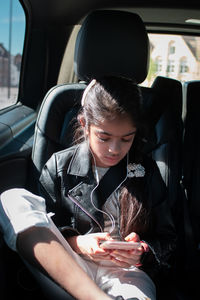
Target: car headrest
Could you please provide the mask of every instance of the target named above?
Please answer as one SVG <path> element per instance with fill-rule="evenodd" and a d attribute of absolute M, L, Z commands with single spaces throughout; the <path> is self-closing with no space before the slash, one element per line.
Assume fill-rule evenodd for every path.
<path fill-rule="evenodd" d="M 124 11 L 104 10 L 98 10 L 100 11 L 95 11 L 86 17 L 78 34 L 75 47 L 74 68 L 76 75 L 80 80 L 89 81 L 90 79 L 108 75 L 112 75 L 133 78 L 139 83 L 143 82 L 147 76 L 149 61 L 149 39 L 142 19 L 136 14 Z"/>

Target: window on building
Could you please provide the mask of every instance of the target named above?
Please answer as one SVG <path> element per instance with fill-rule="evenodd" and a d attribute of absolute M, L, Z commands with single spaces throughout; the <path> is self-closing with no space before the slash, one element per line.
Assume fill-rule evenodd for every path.
<path fill-rule="evenodd" d="M 167 69 L 167 73 L 174 73 L 175 69 L 175 65 L 174 60 L 168 60 Z"/>
<path fill-rule="evenodd" d="M 8 0 L 6 1 L 0 1 L 0 109 L 1 109 L 16 103 L 18 95 L 18 90 L 20 74 L 21 63 L 25 29 L 25 15 L 22 6 L 18 0 Z"/>
<path fill-rule="evenodd" d="M 156 57 L 155 62 L 155 69 L 156 73 L 158 73 L 162 71 L 162 58 L 160 57 Z"/>
<path fill-rule="evenodd" d="M 180 60 L 180 68 L 179 72 L 182 74 L 183 73 L 188 73 L 189 71 L 189 69 L 187 59 L 186 57 L 182 58 Z"/>
<path fill-rule="evenodd" d="M 175 52 L 175 42 L 173 41 L 172 40 L 169 44 L 169 54 L 174 54 Z"/>

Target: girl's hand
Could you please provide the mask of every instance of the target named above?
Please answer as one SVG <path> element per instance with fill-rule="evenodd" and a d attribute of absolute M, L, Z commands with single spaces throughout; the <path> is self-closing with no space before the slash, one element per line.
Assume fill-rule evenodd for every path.
<path fill-rule="evenodd" d="M 138 267 L 141 266 L 141 257 L 144 252 L 148 251 L 148 245 L 140 240 L 140 239 L 139 235 L 133 232 L 132 233 L 128 235 L 125 239 L 127 242 L 140 242 L 142 246 L 137 249 L 129 250 L 115 250 L 110 253 L 110 254 L 112 257 L 112 261 L 117 265 L 121 267 L 128 268 L 132 267 L 130 266 L 134 266 Z"/>
<path fill-rule="evenodd" d="M 68 238 L 68 241 L 70 245 L 76 253 L 84 255 L 88 257 L 92 260 L 95 261 L 106 260 L 110 260 L 110 250 L 105 250 L 100 247 L 100 243 L 101 241 L 112 240 L 112 239 L 109 234 L 110 233 L 93 233 L 91 234 L 81 235 Z"/>
<path fill-rule="evenodd" d="M 144 248 L 144 252 L 148 252 L 149 251 L 149 247 L 148 244 L 140 240 L 140 239 L 139 235 L 134 232 L 131 233 L 124 239 L 128 242 L 132 241 L 136 242 L 140 242 L 143 248 Z"/>

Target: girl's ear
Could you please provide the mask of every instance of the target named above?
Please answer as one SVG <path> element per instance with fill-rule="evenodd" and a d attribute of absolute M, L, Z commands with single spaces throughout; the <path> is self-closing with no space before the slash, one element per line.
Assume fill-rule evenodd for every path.
<path fill-rule="evenodd" d="M 80 126 L 81 125 L 84 129 L 86 135 L 88 135 L 89 131 L 88 133 L 88 129 L 86 129 L 86 122 L 84 117 L 82 115 L 79 119 Z"/>

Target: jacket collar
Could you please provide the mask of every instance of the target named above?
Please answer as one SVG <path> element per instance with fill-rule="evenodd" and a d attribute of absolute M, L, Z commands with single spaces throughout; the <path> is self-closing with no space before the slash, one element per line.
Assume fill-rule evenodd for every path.
<path fill-rule="evenodd" d="M 74 153 L 68 168 L 67 173 L 71 175 L 80 176 L 84 177 L 88 175 L 88 174 L 91 169 L 91 156 L 88 144 L 88 142 L 86 141 L 77 146 Z"/>
<path fill-rule="evenodd" d="M 104 199 L 103 201 L 108 198 L 111 193 L 126 179 L 127 173 L 127 155 L 125 158 L 116 165 L 110 168 L 106 174 L 105 174 L 98 187 L 96 190 L 97 192 L 99 191 L 101 195 L 101 198 Z M 88 176 L 90 177 L 92 172 L 91 163 L 91 154 L 88 145 L 87 141 L 78 145 L 71 160 L 67 173 L 71 175 L 79 176 L 84 177 Z"/>

